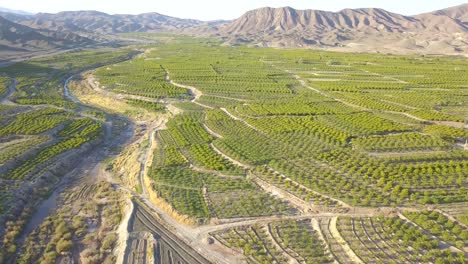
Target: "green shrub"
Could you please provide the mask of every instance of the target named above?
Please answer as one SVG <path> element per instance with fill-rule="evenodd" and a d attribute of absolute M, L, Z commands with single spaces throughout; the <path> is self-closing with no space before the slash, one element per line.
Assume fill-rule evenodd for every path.
<path fill-rule="evenodd" d="M 73 245 L 73 243 L 69 240 L 64 239 L 62 240 L 61 240 L 57 243 L 56 248 L 57 253 L 61 253 L 68 252 L 72 249 Z"/>

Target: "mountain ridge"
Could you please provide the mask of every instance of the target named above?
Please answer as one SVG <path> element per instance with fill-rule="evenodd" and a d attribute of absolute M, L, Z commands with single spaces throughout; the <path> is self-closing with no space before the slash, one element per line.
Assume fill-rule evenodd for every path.
<path fill-rule="evenodd" d="M 15 10 L 7 8 L 1 7 L 0 8 L 0 12 L 10 13 L 14 14 L 23 15 L 34 15 L 34 13 L 32 13 L 20 10 Z"/>
<path fill-rule="evenodd" d="M 37 30 L 46 30 L 55 32 L 80 34 L 94 39 L 94 35 L 103 36 L 110 34 L 134 32 L 160 32 L 186 34 L 196 36 L 220 38 L 227 45 L 247 45 L 267 47 L 294 48 L 320 48 L 338 50 L 368 52 L 423 53 L 468 54 L 468 4 L 461 5 L 412 16 L 408 16 L 390 12 L 380 8 L 371 8 L 345 9 L 335 12 L 309 9 L 299 10 L 288 6 L 279 8 L 265 7 L 248 11 L 237 19 L 225 21 L 204 21 L 193 19 L 183 19 L 152 12 L 134 15 L 130 14 L 109 14 L 95 10 L 73 11 L 65 11 L 57 13 L 40 13 L 33 15 L 25 15 L 0 12 L 7 19 L 15 23 Z"/>
<path fill-rule="evenodd" d="M 133 32 L 174 31 L 199 25 L 204 22 L 192 19 L 181 19 L 164 15 L 154 12 L 144 13 L 136 15 L 126 14 L 117 14 L 111 15 L 103 12 L 91 10 L 85 10 L 83 11 L 64 11 L 57 13 L 39 13 L 33 16 L 23 17 L 16 16 L 12 18 L 14 22 L 33 28 L 54 30 L 61 31 L 79 31 L 106 34 Z"/>
<path fill-rule="evenodd" d="M 268 7 L 250 10 L 237 19 L 223 25 L 211 35 L 221 37 L 225 42 L 231 45 L 247 44 L 256 46 L 271 47 L 298 47 L 302 48 L 317 47 L 331 49 L 346 49 L 358 51 L 406 52 L 441 53 L 451 54 L 466 53 L 468 49 L 468 25 L 465 21 L 468 11 L 468 4 L 458 6 L 412 16 L 407 16 L 394 13 L 378 8 L 345 9 L 335 12 L 309 9 L 299 10 L 289 7 L 272 8 Z"/>
<path fill-rule="evenodd" d="M 18 24 L 0 16 L 0 45 L 4 51 L 12 50 L 13 51 L 33 51 L 47 49 L 51 49 L 64 48 L 81 45 L 86 45 L 93 44 L 92 40 L 71 32 L 59 32 L 55 31 L 34 29 L 24 25 Z"/>

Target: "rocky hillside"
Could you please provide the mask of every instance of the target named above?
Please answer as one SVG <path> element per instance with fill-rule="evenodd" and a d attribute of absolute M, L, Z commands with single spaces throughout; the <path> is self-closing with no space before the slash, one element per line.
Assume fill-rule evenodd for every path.
<path fill-rule="evenodd" d="M 462 53 L 468 51 L 468 26 L 467 22 L 468 4 L 463 5 L 416 16 L 405 16 L 380 9 L 371 8 L 367 9 L 347 9 L 337 12 L 331 12 L 315 10 L 297 10 L 290 7 L 276 8 L 262 8 L 250 11 L 239 18 L 222 26 L 213 34 L 221 37 L 229 44 L 243 44 L 248 43 L 260 46 L 287 47 L 302 47 L 347 48 L 358 51 L 387 51 L 391 52 L 406 51 L 419 51 L 427 53 Z"/>
<path fill-rule="evenodd" d="M 70 32 L 58 32 L 47 30 L 37 30 L 8 20 L 0 16 L 0 47 L 5 51 L 11 50 L 14 51 L 27 51 L 60 48 L 64 48 L 72 46 L 92 44 L 91 40 Z"/>
<path fill-rule="evenodd" d="M 446 9 L 440 10 L 430 13 L 430 14 L 438 16 L 446 16 L 460 22 L 466 26 L 468 26 L 468 3 L 459 6 L 451 7 Z"/>
<path fill-rule="evenodd" d="M 402 32 L 407 26 L 421 26 L 417 23 L 414 25 L 414 19 L 385 11 L 381 9 L 346 9 L 336 13 L 324 11 L 312 10 L 296 10 L 290 7 L 278 8 L 271 8 L 267 7 L 247 12 L 246 14 L 231 23 L 226 25 L 222 30 L 228 34 L 254 34 L 262 32 L 281 32 L 286 33 L 291 32 L 306 31 L 320 33 L 335 31 L 342 31 L 340 32 L 353 31 L 380 32 Z"/>
<path fill-rule="evenodd" d="M 181 19 L 163 15 L 156 13 L 148 13 L 136 15 L 111 15 L 96 11 L 68 11 L 55 14 L 44 13 L 40 13 L 33 16 L 13 17 L 14 21 L 33 28 L 46 29 L 60 31 L 89 32 L 105 34 L 110 33 L 139 32 L 148 32 L 175 31 L 203 24 L 201 21 L 188 19 Z"/>
<path fill-rule="evenodd" d="M 331 12 L 315 10 L 297 10 L 290 7 L 276 8 L 267 7 L 249 11 L 234 21 L 216 21 L 206 22 L 189 19 L 181 19 L 155 13 L 148 13 L 136 15 L 112 15 L 95 11 L 68 11 L 55 14 L 41 13 L 35 15 L 16 13 L 0 12 L 0 16 L 12 21 L 18 26 L 25 26 L 18 31 L 4 32 L 10 40 L 3 35 L 0 39 L 24 45 L 33 45 L 46 46 L 55 41 L 44 40 L 44 29 L 48 36 L 63 40 L 57 45 L 64 45 L 69 41 L 85 41 L 76 34 L 82 35 L 86 40 L 90 38 L 98 42 L 106 41 L 106 35 L 117 33 L 136 32 L 168 32 L 220 38 L 228 45 L 248 44 L 253 46 L 320 48 L 344 51 L 410 53 L 423 53 L 468 55 L 468 4 L 454 7 L 414 16 L 406 16 L 375 8 L 359 9 L 345 9 L 338 12 Z M 24 32 L 36 32 L 28 35 Z"/>

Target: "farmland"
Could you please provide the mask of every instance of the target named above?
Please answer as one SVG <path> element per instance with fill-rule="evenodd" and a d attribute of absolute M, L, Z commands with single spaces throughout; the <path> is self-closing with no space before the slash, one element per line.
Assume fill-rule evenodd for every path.
<path fill-rule="evenodd" d="M 14 261 L 16 252 L 22 250 L 23 243 L 34 243 L 38 238 L 32 238 L 31 242 L 25 242 L 25 231 L 36 216 L 35 208 L 70 177 L 75 177 L 80 170 L 82 158 L 91 153 L 96 153 L 97 146 L 103 148 L 104 140 L 110 136 L 108 126 L 116 128 L 119 126 L 104 124 L 108 116 L 98 110 L 77 104 L 69 99 L 63 88 L 66 78 L 89 67 L 97 67 L 108 62 L 116 62 L 128 56 L 129 51 L 120 50 L 113 54 L 109 51 L 90 51 L 69 53 L 22 62 L 2 68 L 1 90 L 0 168 L 0 180 L 2 193 L 0 197 L 0 235 L 2 242 L 0 253 L 0 262 Z M 44 259 L 38 260 L 44 263 L 49 262 L 62 250 L 68 251 L 71 247 L 69 237 L 62 241 L 53 240 L 52 245 L 58 244 L 55 251 L 39 249 L 26 252 L 21 259 L 17 258 L 14 262 L 30 263 L 32 258 L 44 254 Z M 47 224 L 45 223 L 42 231 L 48 234 L 58 225 L 62 218 L 58 217 Z"/>
<path fill-rule="evenodd" d="M 97 177 L 113 184 L 93 188 L 131 196 L 133 206 L 145 205 L 145 212 L 137 208 L 129 213 L 128 220 L 132 230 L 122 257 L 137 263 L 142 259 L 170 258 L 162 253 L 168 238 L 160 246 L 157 228 L 160 223 L 209 261 L 217 263 L 396 263 L 467 263 L 468 152 L 465 143 L 468 139 L 468 64 L 466 59 L 454 57 L 378 54 L 348 54 L 322 51 L 221 46 L 216 40 L 177 36 L 151 35 L 158 42 L 138 46 L 138 51 L 127 48 L 108 53 L 101 51 L 72 53 L 6 67 L 0 81 L 0 90 L 15 81 L 16 90 L 0 108 L 0 165 L 1 178 L 0 214 L 11 217 L 14 208 L 15 190 L 26 183 L 45 183 L 44 174 L 59 182 L 55 173 L 58 161 L 98 149 L 103 170 Z M 50 217 L 26 242 L 32 243 L 42 236 L 48 244 L 37 247 L 24 262 L 37 255 L 49 253 L 42 258 L 54 258 L 61 251 L 52 231 L 59 223 Z M 19 251 L 15 247 L 27 218 L 33 211 L 17 211 L 14 218 L 5 218 L 5 231 L 1 232 L 6 255 Z M 100 237 L 100 252 L 88 252 L 90 258 L 115 260 L 103 247 L 106 241 L 115 247 L 115 222 L 108 236 Z M 79 223 L 69 237 L 81 245 L 87 242 Z M 71 96 L 62 89 L 64 81 L 71 76 Z M 60 211 L 68 224 L 75 220 Z M 186 252 L 180 251 L 172 253 L 183 259 Z M 38 197 L 52 191 L 39 189 Z M 123 207 L 123 200 L 108 201 Z M 151 220 L 147 211 L 152 211 L 158 216 Z M 122 212 L 113 211 L 120 222 Z M 99 205 L 99 196 L 90 196 L 95 202 Z"/>
<path fill-rule="evenodd" d="M 338 53 L 291 50 L 254 49 L 243 47 L 220 47 L 209 41 L 184 40 L 172 45 L 162 45 L 144 55 L 148 69 L 164 69 L 167 76 L 155 78 L 151 85 L 163 87 L 165 81 L 188 89 L 188 98 L 177 99 L 186 102 L 176 102 L 173 95 L 154 92 L 154 97 L 178 109 L 169 119 L 165 128 L 157 131 L 153 165 L 149 173 L 151 184 L 146 186 L 173 211 L 192 219 L 192 223 L 205 224 L 212 218 L 221 223 L 241 220 L 238 227 L 210 233 L 219 243 L 245 256 L 248 263 L 284 263 L 293 258 L 300 263 L 343 261 L 349 258 L 349 251 L 355 252 L 355 259 L 368 263 L 378 262 L 386 248 L 392 248 L 392 258 L 395 262 L 418 261 L 438 262 L 448 258 L 453 263 L 463 263 L 464 259 L 459 253 L 445 250 L 435 242 L 458 243 L 458 249 L 462 251 L 460 238 L 440 232 L 421 238 L 423 246 L 407 244 L 416 252 L 411 253 L 391 243 L 400 239 L 400 234 L 394 234 L 396 226 L 408 227 L 408 236 L 426 232 L 415 222 L 399 218 L 393 213 L 384 217 L 377 208 L 406 207 L 412 209 L 467 202 L 466 152 L 463 148 L 467 133 L 465 125 L 467 112 L 459 110 L 468 106 L 464 74 L 468 69 L 465 62 L 456 58 L 426 58 L 406 56 L 354 54 L 349 56 Z M 319 219 L 317 225 L 296 221 L 241 226 L 242 219 L 285 216 L 294 218 L 315 212 L 333 212 L 338 214 L 332 236 L 320 227 L 331 219 Z M 285 230 L 294 227 L 304 234 L 301 243 L 321 244 L 321 251 L 311 252 L 289 246 L 296 237 L 289 237 Z M 223 190 L 211 187 L 208 179 L 224 182 Z M 337 231 L 349 248 L 343 249 L 336 240 Z M 441 63 L 459 69 L 454 72 L 438 68 Z M 345 216 L 356 211 L 373 213 L 353 217 Z M 373 239 L 372 245 L 356 243 L 367 240 L 366 233 Z M 109 83 L 109 69 L 104 80 Z M 409 69 L 415 72 L 413 76 L 408 76 Z"/>

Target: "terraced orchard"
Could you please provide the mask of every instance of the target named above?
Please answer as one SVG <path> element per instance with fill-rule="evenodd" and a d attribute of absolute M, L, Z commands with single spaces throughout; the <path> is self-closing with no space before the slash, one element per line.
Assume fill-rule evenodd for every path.
<path fill-rule="evenodd" d="M 436 237 L 429 236 L 425 231 L 414 224 L 396 217 L 384 218 L 385 217 L 369 218 L 355 218 L 346 217 L 338 219 L 337 230 L 356 256 L 365 263 L 451 263 L 465 263 L 465 257 L 463 251 L 455 251 L 441 245 L 442 242 Z"/>
<path fill-rule="evenodd" d="M 452 219 L 423 226 L 417 222 L 423 218 L 412 214 L 423 213 L 423 207 L 444 207 L 457 203 L 464 211 L 468 200 L 468 155 L 464 147 L 468 134 L 466 123 L 468 67 L 467 61 L 461 58 L 332 53 L 334 52 L 221 46 L 211 40 L 176 37 L 171 41 L 165 40 L 135 59 L 100 68 L 93 75 L 106 92 L 133 96 L 165 106 L 170 114 L 167 123 L 155 132 L 153 160 L 145 185 L 153 201 L 175 218 L 192 225 L 213 223 L 221 225 L 211 234 L 222 248 L 230 248 L 234 255 L 243 254 L 246 261 L 254 263 L 322 263 L 335 262 L 396 263 L 435 262 L 464 263 L 466 226 Z M 259 218 L 258 223 L 242 222 Z M 224 227 L 233 221 L 238 225 Z M 140 107 L 151 107 L 146 103 Z"/>
<path fill-rule="evenodd" d="M 57 184 L 61 178 L 59 171 L 72 171 L 76 164 L 62 164 L 58 161 L 74 161 L 97 147 L 98 168 L 105 168 L 96 178 L 112 180 L 113 186 L 157 213 L 154 218 L 208 260 L 221 263 L 450 263 L 467 263 L 468 164 L 468 59 L 456 57 L 377 54 L 352 54 L 313 50 L 278 49 L 225 46 L 214 40 L 170 35 L 132 34 L 131 39 L 144 39 L 146 44 L 113 50 L 73 52 L 9 66 L 0 74 L 0 155 L 0 220 L 1 254 L 13 256 L 17 251 L 15 243 L 34 208 L 13 201 L 33 201 L 42 194 L 45 198 L 52 190 L 49 183 Z M 130 238 L 133 255 L 125 255 L 125 259 L 172 259 L 170 251 L 158 252 L 158 237 L 147 227 L 133 231 Z M 74 89 L 84 101 L 79 104 L 62 85 L 72 73 Z M 25 261 L 49 251 L 42 244 Z M 114 260 L 106 250 L 101 250 L 96 258 Z M 16 92 L 4 99 L 8 86 L 16 83 Z M 130 225 L 135 225 L 134 218 L 143 215 L 133 212 L 128 217 Z M 50 229 L 35 233 L 35 242 L 43 234 L 53 234 Z M 49 219 L 44 229 L 55 227 L 60 223 Z M 48 244 L 61 241 L 47 237 Z M 82 236 L 74 234 L 68 237 L 80 240 Z"/>
<path fill-rule="evenodd" d="M 449 248 L 444 248 L 438 238 L 429 236 L 421 229 L 413 223 L 394 217 L 359 217 L 355 218 L 341 217 L 337 220 L 326 218 L 312 219 L 295 221 L 291 220 L 231 228 L 211 233 L 212 237 L 220 244 L 244 255 L 247 263 L 402 263 L 465 263 L 466 259 L 462 250 L 454 251 Z"/>

